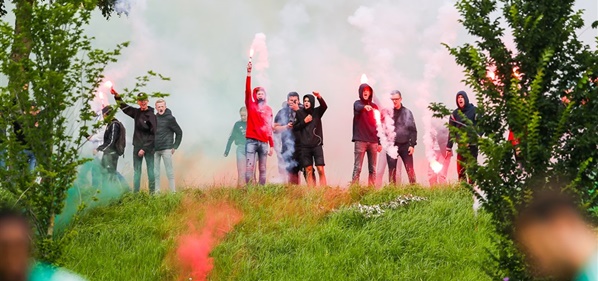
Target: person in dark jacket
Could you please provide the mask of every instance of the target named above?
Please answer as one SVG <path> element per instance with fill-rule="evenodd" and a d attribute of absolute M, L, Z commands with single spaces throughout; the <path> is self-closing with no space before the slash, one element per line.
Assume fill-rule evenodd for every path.
<path fill-rule="evenodd" d="M 111 117 L 112 107 L 106 105 L 102 110 L 104 121 L 108 123 L 107 127 L 104 133 L 103 142 L 96 150 L 104 153 L 101 160 L 101 164 L 104 174 L 104 183 L 110 183 L 116 180 L 117 176 L 117 165 L 119 156 L 117 152 L 116 145 L 122 131 L 121 124 L 115 117 Z"/>
<path fill-rule="evenodd" d="M 299 146 L 301 150 L 300 155 L 300 164 L 305 170 L 307 182 L 309 186 L 315 186 L 314 167 L 314 163 L 318 172 L 320 186 L 326 186 L 327 182 L 324 169 L 325 163 L 323 149 L 323 132 L 321 119 L 327 109 L 327 104 L 318 92 L 313 92 L 313 95 L 309 94 L 303 97 L 303 109 L 297 111 L 297 117 L 292 129 L 298 133 Z M 320 106 L 315 107 L 315 98 L 317 98 Z"/>
<path fill-rule="evenodd" d="M 467 119 L 471 120 L 472 124 L 475 126 L 477 122 L 476 107 L 470 103 L 467 94 L 463 91 L 459 91 L 456 96 L 456 103 L 458 108 L 454 110 L 449 119 L 449 125 L 458 128 L 462 128 L 466 126 L 466 121 L 461 118 L 462 113 Z M 458 177 L 460 181 L 467 179 L 466 171 L 464 164 L 465 157 L 459 153 L 457 156 L 457 163 Z M 446 157 L 451 157 L 452 155 L 453 139 L 459 140 L 459 135 L 451 137 L 449 131 L 449 137 L 447 143 Z M 466 145 L 472 157 L 477 160 L 478 152 L 478 148 L 477 143 L 470 143 Z M 468 180 L 471 184 L 471 179 Z M 473 136 L 469 138 L 476 138 Z"/>
<path fill-rule="evenodd" d="M 24 148 L 22 152 L 27 158 L 28 168 L 29 166 L 29 171 L 33 171 L 37 166 L 37 159 L 33 151 L 31 144 L 27 141 L 26 136 L 23 125 L 17 121 L 13 121 L 13 129 L 16 139 Z M 34 104 L 32 104 L 29 114 L 37 119 L 34 120 L 40 119 L 36 117 L 41 112 L 39 108 Z M 33 125 L 35 128 L 39 125 L 36 120 Z"/>
<path fill-rule="evenodd" d="M 281 170 L 284 170 L 286 174 L 285 181 L 298 186 L 300 183 L 299 173 L 301 169 L 300 160 L 299 158 L 300 152 L 297 134 L 293 129 L 293 124 L 296 119 L 296 113 L 302 106 L 299 102 L 299 94 L 295 92 L 290 92 L 287 96 L 287 101 L 283 108 L 277 112 L 274 121 L 273 130 L 275 134 L 279 134 L 281 143 L 280 157 L 282 161 L 278 166 L 282 166 Z"/>
<path fill-rule="evenodd" d="M 393 111 L 391 117 L 393 120 L 395 135 L 394 143 L 398 150 L 398 154 L 404 164 L 409 180 L 410 184 L 415 184 L 416 180 L 413 157 L 414 149 L 417 143 L 417 130 L 414 118 L 412 112 L 402 105 L 402 95 L 399 90 L 394 90 L 391 94 L 391 99 L 393 103 Z M 389 171 L 389 180 L 391 184 L 396 184 L 396 173 L 397 159 L 394 159 L 387 154 L 387 160 Z"/>
<path fill-rule="evenodd" d="M 160 181 L 161 167 L 160 162 L 163 157 L 170 190 L 172 193 L 176 192 L 174 172 L 172 157 L 181 144 L 183 133 L 181 128 L 172 114 L 171 110 L 166 107 L 166 103 L 164 99 L 159 99 L 155 104 L 157 113 L 156 117 L 157 121 L 157 128 L 155 142 L 155 170 L 156 192 L 160 192 Z"/>
<path fill-rule="evenodd" d="M 367 153 L 368 161 L 368 169 L 369 173 L 368 180 L 368 185 L 375 185 L 376 177 L 376 167 L 377 155 L 382 149 L 377 133 L 375 114 L 378 109 L 377 105 L 372 102 L 374 92 L 370 85 L 364 83 L 359 86 L 359 100 L 355 101 L 354 105 L 353 132 L 353 136 L 352 140 L 355 144 L 354 149 L 354 154 L 355 158 L 352 179 L 352 184 L 358 184 L 364 157 Z"/>
<path fill-rule="evenodd" d="M 126 104 L 115 90 L 111 88 L 111 92 L 115 97 L 115 99 L 124 113 L 134 119 L 135 126 L 134 130 L 133 141 L 134 153 L 133 151 L 134 169 L 134 192 L 139 192 L 142 168 L 142 164 L 144 157 L 146 161 L 150 195 L 155 192 L 154 160 L 155 138 L 157 123 L 153 108 L 148 105 L 148 95 L 140 92 L 137 96 L 137 103 L 140 108 L 134 108 Z"/>

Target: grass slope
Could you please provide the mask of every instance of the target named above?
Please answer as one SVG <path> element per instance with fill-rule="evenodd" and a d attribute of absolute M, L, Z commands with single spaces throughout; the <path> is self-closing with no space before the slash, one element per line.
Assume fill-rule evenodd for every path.
<path fill-rule="evenodd" d="M 481 262 L 485 259 L 491 235 L 488 215 L 482 214 L 474 218 L 471 206 L 471 196 L 467 191 L 450 189 L 386 189 L 379 191 L 356 189 L 345 192 L 335 189 L 323 191 L 306 191 L 302 188 L 289 188 L 270 186 L 245 191 L 226 189 L 219 189 L 206 192 L 191 191 L 184 195 L 201 204 L 222 201 L 231 202 L 244 213 L 243 219 L 212 253 L 216 265 L 209 279 L 216 280 L 489 280 L 482 270 Z M 181 195 L 152 197 L 136 195 L 127 197 L 118 203 L 92 211 L 74 226 L 77 233 L 67 252 L 67 267 L 87 276 L 92 280 L 176 280 L 176 267 L 165 257 L 173 252 L 175 237 L 184 227 L 180 209 Z M 375 204 L 392 200 L 398 195 L 407 193 L 428 197 L 427 201 L 413 203 L 395 210 L 388 211 L 381 217 L 367 219 L 346 207 L 353 203 Z"/>

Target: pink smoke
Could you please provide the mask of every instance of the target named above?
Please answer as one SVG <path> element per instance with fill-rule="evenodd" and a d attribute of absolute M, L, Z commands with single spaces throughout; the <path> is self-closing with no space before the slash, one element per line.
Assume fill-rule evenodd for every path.
<path fill-rule="evenodd" d="M 192 222 L 189 222 L 190 226 L 190 233 L 182 236 L 179 239 L 177 251 L 177 256 L 184 273 L 188 275 L 190 280 L 207 280 L 208 275 L 214 267 L 214 262 L 210 254 L 212 250 L 237 223 L 241 221 L 243 215 L 238 209 L 227 203 L 220 203 L 218 204 L 211 204 L 204 207 L 205 211 L 203 226 L 200 231 L 196 231 Z"/>

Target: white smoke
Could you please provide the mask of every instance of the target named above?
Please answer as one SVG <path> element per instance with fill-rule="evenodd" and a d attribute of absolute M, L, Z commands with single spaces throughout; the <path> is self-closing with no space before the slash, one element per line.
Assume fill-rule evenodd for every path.
<path fill-rule="evenodd" d="M 380 110 L 381 122 L 376 122 L 378 136 L 380 139 L 381 145 L 388 156 L 389 156 L 393 159 L 398 159 L 398 148 L 395 144 L 394 140 L 396 135 L 394 124 L 394 120 L 392 117 L 392 110 L 382 109 L 384 110 Z"/>
<path fill-rule="evenodd" d="M 128 17 L 132 10 L 135 6 L 141 5 L 145 6 L 145 0 L 116 0 L 114 7 L 114 9 L 120 16 L 120 14 L 124 14 Z"/>
<path fill-rule="evenodd" d="M 263 33 L 256 33 L 252 43 L 251 48 L 254 52 L 253 57 L 254 76 L 257 81 L 255 85 L 259 85 L 267 90 L 270 89 L 271 84 L 266 71 L 269 67 L 268 54 L 268 48 L 266 42 L 266 35 Z"/>

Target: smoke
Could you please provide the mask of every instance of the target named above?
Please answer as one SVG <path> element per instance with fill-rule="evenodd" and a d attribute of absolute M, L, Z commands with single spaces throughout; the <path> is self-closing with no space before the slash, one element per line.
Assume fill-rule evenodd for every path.
<path fill-rule="evenodd" d="M 214 266 L 212 257 L 210 257 L 210 253 L 213 249 L 235 225 L 241 221 L 243 214 L 231 204 L 224 202 L 206 205 L 203 207 L 204 215 L 204 220 L 203 224 L 199 230 L 194 226 L 193 221 L 188 222 L 190 229 L 188 234 L 182 235 L 179 239 L 176 253 L 182 269 L 188 280 L 207 280 L 208 275 Z"/>
<path fill-rule="evenodd" d="M 269 67 L 268 56 L 268 50 L 266 42 L 266 35 L 263 33 L 256 33 L 251 46 L 251 50 L 253 50 L 253 65 L 255 72 L 254 79 L 255 77 L 258 83 L 255 85 L 260 85 L 268 90 L 270 87 L 270 81 L 268 75 L 266 71 Z"/>
<path fill-rule="evenodd" d="M 346 185 L 353 169 L 352 106 L 358 95 L 361 74 L 366 73 L 370 79 L 369 83 L 379 94 L 373 95 L 381 109 L 392 107 L 387 93 L 396 89 L 403 93 L 404 106 L 411 109 L 418 121 L 427 110 L 416 101 L 421 99 L 426 106 L 430 101 L 451 102 L 456 91 L 461 90 L 462 71 L 440 44 L 446 34 L 457 34 L 458 24 L 448 11 L 455 11 L 451 1 L 424 0 L 417 2 L 348 0 L 306 1 L 290 0 L 269 2 L 265 5 L 228 0 L 216 1 L 149 1 L 144 6 L 132 0 L 129 17 L 113 18 L 107 22 L 98 15 L 93 21 L 89 35 L 97 38 L 96 46 L 107 48 L 124 41 L 131 41 L 130 47 L 124 50 L 119 62 L 109 68 L 105 76 L 114 83 L 117 90 L 133 84 L 135 77 L 151 69 L 171 77 L 171 82 L 150 82 L 146 90 L 168 92 L 167 103 L 185 133 L 182 144 L 174 158 L 174 167 L 178 186 L 230 185 L 236 183 L 235 159 L 222 157 L 231 125 L 238 120 L 238 108 L 243 104 L 245 72 L 250 46 L 254 47 L 255 84 L 266 87 L 269 104 L 279 105 L 290 91 L 303 92 L 319 91 L 330 106 L 322 120 L 324 133 L 327 137 L 324 147 L 328 182 L 333 185 Z M 415 155 L 416 173 L 423 174 L 427 169 L 426 157 L 422 145 L 417 145 Z M 268 157 L 268 182 L 278 176 L 276 158 Z M 119 112 L 117 116 L 124 124 L 131 140 L 133 125 L 132 119 Z M 119 164 L 119 171 L 128 171 L 133 169 L 124 162 Z M 392 127 L 384 117 L 385 134 L 390 135 Z M 427 93 L 419 93 L 420 84 L 428 84 Z M 125 159 L 130 159 L 131 150 L 127 150 Z M 427 64 L 431 73 L 424 77 Z M 461 33 L 454 42 L 468 35 Z M 421 133 L 424 124 L 417 122 Z M 159 24 L 154 19 L 158 17 L 163 18 Z M 109 94 L 109 103 L 115 103 Z"/>
<path fill-rule="evenodd" d="M 392 117 L 392 110 L 380 110 L 381 120 L 376 122 L 377 129 L 377 133 L 380 140 L 382 146 L 387 155 L 396 160 L 398 156 L 398 148 L 394 143 L 396 132 L 395 134 L 394 120 Z"/>

